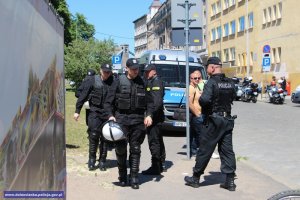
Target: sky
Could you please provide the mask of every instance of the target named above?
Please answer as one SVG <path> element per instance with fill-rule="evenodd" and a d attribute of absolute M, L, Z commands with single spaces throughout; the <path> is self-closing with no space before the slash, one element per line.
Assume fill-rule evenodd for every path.
<path fill-rule="evenodd" d="M 68 7 L 73 16 L 76 13 L 80 13 L 85 16 L 88 23 L 93 24 L 96 30 L 95 38 L 99 40 L 107 39 L 112 38 L 116 44 L 129 44 L 129 48 L 131 52 L 134 52 L 134 26 L 133 21 L 134 21 L 144 15 L 149 13 L 149 8 L 153 0 L 112 0 L 108 1 L 96 0 L 67 0 Z"/>

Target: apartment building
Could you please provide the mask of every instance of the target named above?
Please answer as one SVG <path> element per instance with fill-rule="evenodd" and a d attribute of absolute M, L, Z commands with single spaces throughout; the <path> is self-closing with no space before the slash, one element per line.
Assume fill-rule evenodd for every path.
<path fill-rule="evenodd" d="M 300 20 L 300 16 L 297 12 L 297 9 L 300 5 L 300 1 L 296 0 L 207 0 L 207 47 L 209 56 L 219 56 L 224 63 L 225 72 L 230 76 L 237 76 L 239 77 L 252 76 L 256 82 L 268 83 L 274 74 L 277 78 L 284 76 L 290 81 L 292 90 L 300 83 L 300 66 L 297 62 L 296 59 L 300 52 Z M 264 57 L 270 57 L 270 70 L 264 72 L 262 66 Z M 270 46 L 270 53 L 263 52 L 264 46 Z"/>
<path fill-rule="evenodd" d="M 143 16 L 134 21 L 135 27 L 135 54 L 137 58 L 146 50 L 155 49 L 184 49 L 184 46 L 173 46 L 171 38 L 172 29 L 171 22 L 171 0 L 167 0 L 162 3 L 158 0 L 154 0 L 150 7 L 149 12 L 147 16 L 146 24 L 143 24 L 145 21 Z M 206 22 L 205 18 L 206 14 L 205 0 L 199 0 L 199 2 L 203 3 L 203 11 L 202 15 L 204 23 L 202 28 L 203 32 L 203 41 L 204 41 L 202 46 L 191 46 L 189 50 L 199 53 L 199 55 L 207 55 L 206 44 L 206 37 L 205 30 L 206 30 L 205 26 Z M 184 9 L 181 10 L 184 12 Z"/>

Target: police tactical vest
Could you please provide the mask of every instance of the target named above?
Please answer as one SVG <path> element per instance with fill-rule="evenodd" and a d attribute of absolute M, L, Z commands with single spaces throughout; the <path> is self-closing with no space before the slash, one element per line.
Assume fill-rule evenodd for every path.
<path fill-rule="evenodd" d="M 229 78 L 221 76 L 212 76 L 211 79 L 215 81 L 215 87 L 214 100 L 212 110 L 214 112 L 225 112 L 230 113 L 231 111 L 231 105 L 233 101 L 234 97 L 235 89 L 234 83 Z"/>
<path fill-rule="evenodd" d="M 93 84 L 93 89 L 90 95 L 90 101 L 91 105 L 100 108 L 102 108 L 104 92 L 104 86 L 102 81 L 100 77 L 101 76 L 95 76 L 94 85 Z"/>
<path fill-rule="evenodd" d="M 116 105 L 119 110 L 131 110 L 133 111 L 139 109 L 146 109 L 146 105 L 145 90 L 142 80 L 134 82 L 130 80 L 125 76 L 127 75 L 121 75 L 119 79 L 120 84 L 119 85 L 119 89 L 116 95 Z M 139 77 L 137 77 L 137 79 L 142 79 Z"/>

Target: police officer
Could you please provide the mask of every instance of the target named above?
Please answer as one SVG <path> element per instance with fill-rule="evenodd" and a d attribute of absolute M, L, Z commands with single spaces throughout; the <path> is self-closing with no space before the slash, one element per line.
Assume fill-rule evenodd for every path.
<path fill-rule="evenodd" d="M 218 144 L 218 149 L 221 161 L 221 172 L 227 175 L 225 183 L 220 185 L 221 187 L 233 192 L 236 187 L 234 181 L 236 166 L 235 155 L 233 151 L 232 138 L 232 133 L 234 125 L 234 118 L 237 116 L 231 117 L 231 105 L 235 97 L 235 92 L 234 83 L 222 73 L 222 64 L 219 58 L 215 57 L 210 57 L 207 62 L 207 72 L 210 78 L 205 86 L 199 101 L 206 119 L 202 128 L 202 133 L 201 135 L 199 149 L 197 153 L 195 166 L 193 169 L 193 176 L 184 178 L 186 185 L 194 187 L 200 187 L 199 179 L 201 174 L 203 174 L 206 167 L 217 144 Z"/>
<path fill-rule="evenodd" d="M 160 175 L 163 170 L 166 154 L 165 151 L 165 147 L 162 134 L 160 130 L 161 124 L 165 118 L 163 108 L 163 104 L 164 88 L 163 83 L 157 75 L 156 68 L 154 64 L 150 64 L 145 66 L 144 70 L 146 79 L 147 79 L 146 84 L 146 88 L 147 100 L 151 99 L 153 107 L 148 109 L 152 109 L 153 117 L 152 115 L 153 122 L 151 126 L 147 127 L 148 143 L 152 158 L 151 159 L 151 167 L 144 171 L 142 171 L 142 174 L 147 175 Z"/>
<path fill-rule="evenodd" d="M 78 122 L 80 112 L 84 102 L 89 101 L 90 107 L 90 113 L 88 118 L 89 150 L 89 155 L 88 166 L 89 170 L 94 170 L 98 167 L 95 165 L 96 161 L 96 156 L 98 145 L 99 145 L 100 156 L 99 157 L 99 166 L 98 166 L 101 171 L 105 171 L 106 167 L 105 165 L 107 154 L 107 144 L 101 136 L 101 128 L 102 124 L 106 121 L 107 117 L 106 113 L 105 113 L 103 108 L 104 100 L 108 92 L 108 89 L 111 85 L 113 81 L 112 71 L 112 67 L 108 64 L 102 64 L 100 70 L 100 75 L 95 75 L 94 77 L 87 80 L 86 86 L 77 100 L 76 105 L 76 110 L 74 114 L 74 119 Z M 100 144 L 98 143 L 100 139 Z"/>
<path fill-rule="evenodd" d="M 93 79 L 96 73 L 95 70 L 91 69 L 88 69 L 88 72 L 86 76 L 78 88 L 75 93 L 75 97 L 78 98 L 79 98 L 79 97 L 83 90 L 88 86 L 90 81 L 89 80 L 89 79 Z M 90 110 L 89 103 L 87 100 L 84 104 L 86 112 L 86 124 L 88 127 L 88 118 Z"/>
<path fill-rule="evenodd" d="M 142 79 L 139 75 L 139 68 L 140 66 L 137 60 L 138 59 L 130 58 L 126 61 L 126 67 L 127 73 L 120 76 L 115 80 L 107 97 L 104 105 L 109 117 L 109 120 L 113 120 L 120 124 L 123 131 L 127 136 L 127 140 L 120 140 L 115 143 L 115 148 L 119 174 L 120 186 L 126 186 L 127 182 L 127 168 L 126 164 L 127 154 L 127 141 L 129 144 L 129 154 L 130 176 L 130 184 L 133 189 L 139 189 L 139 181 L 138 176 L 141 152 L 141 144 L 143 143 L 145 136 L 145 127 L 144 122 L 149 127 L 152 123 L 152 113 L 145 112 L 147 107 L 145 89 L 144 81 Z M 115 108 L 115 114 L 113 111 Z"/>

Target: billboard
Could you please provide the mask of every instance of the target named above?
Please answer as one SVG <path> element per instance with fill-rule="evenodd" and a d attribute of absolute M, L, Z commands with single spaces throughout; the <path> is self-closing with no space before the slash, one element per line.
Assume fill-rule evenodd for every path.
<path fill-rule="evenodd" d="M 46 1 L 36 0 L 11 0 L 9 1 L 0 1 L 0 22 L 1 32 L 0 41 L 1 45 L 0 52 L 0 88 L 1 94 L 0 103 L 0 192 L 2 197 L 6 195 L 16 195 L 14 191 L 22 191 L 41 192 L 29 195 L 41 195 L 49 193 L 52 197 L 57 190 L 60 199 L 64 199 L 66 187 L 66 173 L 65 134 L 64 115 L 65 111 L 64 104 L 64 69 L 63 62 L 64 48 L 63 33 L 64 29 L 61 22 Z"/>

